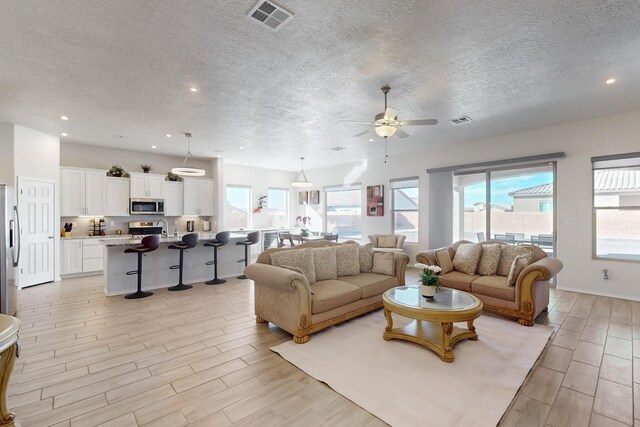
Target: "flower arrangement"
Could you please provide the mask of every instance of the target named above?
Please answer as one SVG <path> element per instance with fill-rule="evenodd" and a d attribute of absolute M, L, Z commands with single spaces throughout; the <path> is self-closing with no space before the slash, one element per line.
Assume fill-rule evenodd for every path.
<path fill-rule="evenodd" d="M 304 230 L 308 230 L 308 226 L 312 225 L 311 224 L 311 218 L 308 216 L 297 216 L 296 221 L 297 224 L 302 223 L 301 229 Z"/>
<path fill-rule="evenodd" d="M 127 175 L 126 171 L 121 166 L 117 165 L 113 165 L 107 172 L 107 176 L 118 177 L 126 177 Z"/>
<path fill-rule="evenodd" d="M 173 182 L 177 182 L 182 180 L 179 175 L 175 174 L 171 172 L 168 172 L 167 176 L 165 179 L 165 180 Z"/>
<path fill-rule="evenodd" d="M 416 263 L 415 266 L 417 268 L 421 268 L 423 271 L 420 276 L 420 281 L 423 285 L 430 286 L 434 286 L 439 288 L 439 275 L 438 275 L 441 271 L 440 267 L 436 265 L 428 265 L 420 263 Z"/>

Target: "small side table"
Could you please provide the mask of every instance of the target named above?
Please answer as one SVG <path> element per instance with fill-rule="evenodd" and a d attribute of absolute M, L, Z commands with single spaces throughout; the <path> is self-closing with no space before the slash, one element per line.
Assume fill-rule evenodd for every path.
<path fill-rule="evenodd" d="M 20 427 L 20 423 L 15 420 L 15 414 L 8 409 L 7 402 L 7 390 L 10 377 L 14 364 L 16 358 L 19 354 L 18 332 L 22 322 L 16 317 L 0 314 L 0 427 Z"/>

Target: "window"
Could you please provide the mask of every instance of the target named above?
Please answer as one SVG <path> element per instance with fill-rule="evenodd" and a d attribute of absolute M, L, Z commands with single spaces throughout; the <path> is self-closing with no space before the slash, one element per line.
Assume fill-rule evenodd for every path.
<path fill-rule="evenodd" d="M 226 187 L 225 212 L 226 216 L 225 220 L 227 228 L 232 230 L 250 228 L 251 224 L 251 187 L 234 186 L 230 185 Z"/>
<path fill-rule="evenodd" d="M 419 196 L 418 177 L 393 180 L 391 181 L 393 233 L 405 235 L 407 243 L 418 243 L 419 225 Z"/>
<path fill-rule="evenodd" d="M 491 239 L 518 244 L 536 244 L 550 254 L 554 253 L 554 234 L 555 230 L 554 211 L 554 195 L 555 163 L 546 164 L 528 165 L 515 168 L 511 167 L 473 172 L 454 172 L 454 223 L 457 227 L 454 231 L 455 240 L 463 239 L 478 242 Z"/>
<path fill-rule="evenodd" d="M 271 227 L 286 227 L 288 224 L 289 190 L 285 189 L 269 188 L 267 192 L 267 211 L 269 218 Z"/>
<path fill-rule="evenodd" d="M 361 188 L 360 184 L 355 185 L 334 187 L 325 187 L 324 189 L 326 196 L 326 231 L 334 234 L 338 234 L 340 238 L 361 239 L 361 207 L 362 201 Z"/>
<path fill-rule="evenodd" d="M 608 259 L 640 261 L 640 156 L 637 152 L 630 155 L 593 157 L 593 210 L 595 230 L 594 243 L 594 257 Z"/>

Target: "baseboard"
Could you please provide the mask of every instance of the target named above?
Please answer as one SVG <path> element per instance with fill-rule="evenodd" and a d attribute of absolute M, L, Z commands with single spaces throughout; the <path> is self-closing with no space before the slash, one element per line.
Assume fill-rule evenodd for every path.
<path fill-rule="evenodd" d="M 640 297 L 634 297 L 636 298 L 628 297 L 624 297 L 619 295 L 615 295 L 610 293 L 602 292 L 586 291 L 583 289 L 579 289 L 568 287 L 561 286 L 563 287 L 555 287 L 559 290 L 566 291 L 580 293 L 606 297 L 640 302 Z"/>

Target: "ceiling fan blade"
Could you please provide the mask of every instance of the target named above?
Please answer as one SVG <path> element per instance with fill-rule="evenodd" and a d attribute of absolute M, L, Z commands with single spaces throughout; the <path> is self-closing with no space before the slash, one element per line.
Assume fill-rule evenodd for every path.
<path fill-rule="evenodd" d="M 400 137 L 398 138 L 404 139 L 410 136 L 410 135 L 398 127 L 396 127 L 396 131 L 394 135 Z"/>
<path fill-rule="evenodd" d="M 384 120 L 389 121 L 394 120 L 397 116 L 397 110 L 391 107 L 387 107 L 385 111 L 384 117 Z"/>
<path fill-rule="evenodd" d="M 355 135 L 352 137 L 358 137 L 366 135 L 366 134 L 371 132 L 372 130 L 373 129 L 368 129 Z"/>
<path fill-rule="evenodd" d="M 401 121 L 400 120 L 399 125 L 404 126 L 427 125 L 434 125 L 438 124 L 438 120 L 434 119 L 424 119 L 422 120 L 413 120 Z"/>
<path fill-rule="evenodd" d="M 363 124 L 372 125 L 375 123 L 363 121 L 359 121 L 343 120 L 337 120 L 340 122 L 356 124 Z"/>

